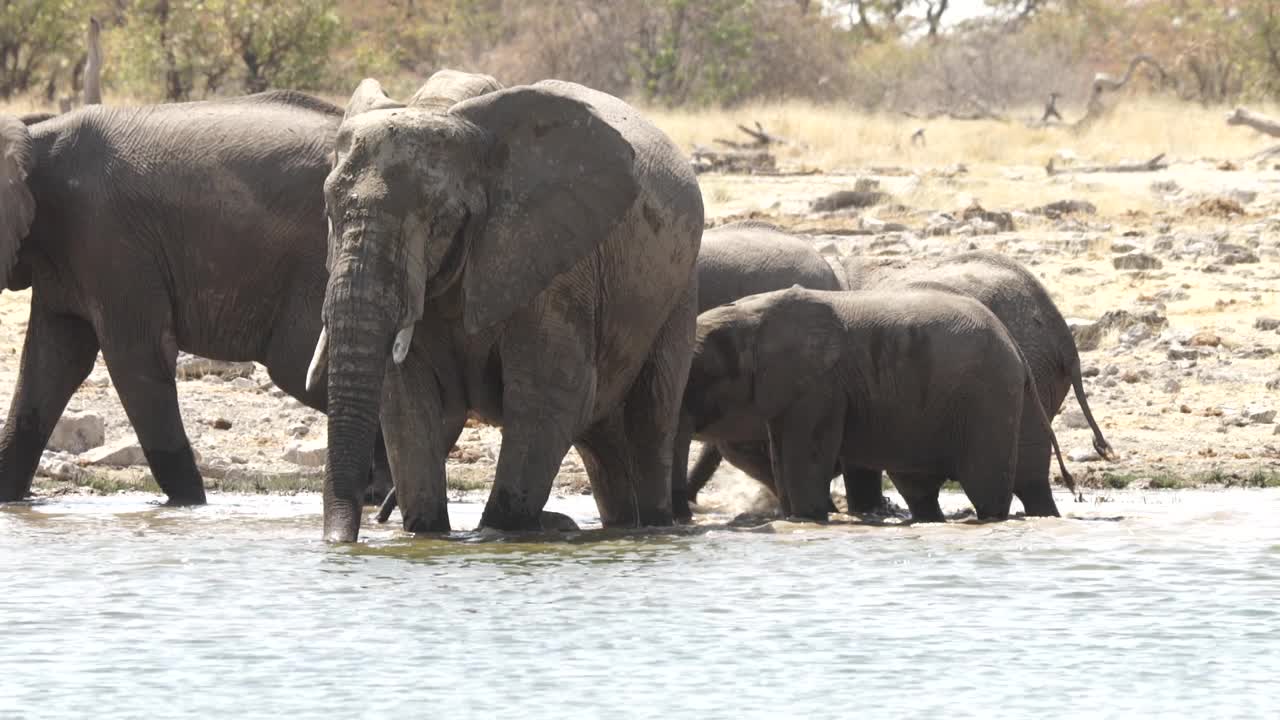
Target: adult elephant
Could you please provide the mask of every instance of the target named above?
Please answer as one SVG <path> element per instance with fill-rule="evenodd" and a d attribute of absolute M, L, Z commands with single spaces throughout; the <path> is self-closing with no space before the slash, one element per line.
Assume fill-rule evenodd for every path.
<path fill-rule="evenodd" d="M 704 233 L 697 261 L 699 314 L 751 295 L 790 288 L 794 285 L 817 290 L 838 290 L 842 285 L 830 264 L 814 249 L 812 243 L 790 235 L 770 223 L 748 220 L 720 226 Z M 672 506 L 677 519 L 690 519 L 690 505 L 724 458 L 772 489 L 767 443 L 763 439 L 763 425 L 759 442 L 737 443 L 705 442 L 693 470 L 687 470 L 687 459 L 694 430 L 687 418 L 683 418 L 675 442 L 672 472 Z"/>
<path fill-rule="evenodd" d="M 405 530 L 419 532 L 449 530 L 444 463 L 469 411 L 504 429 L 494 485 L 480 523 L 499 530 L 536 529 L 560 463 L 572 444 L 582 453 L 605 526 L 667 525 L 672 522 L 670 475 L 672 440 L 690 359 L 696 315 L 695 261 L 703 226 L 703 201 L 688 162 L 668 138 L 615 97 L 569 83 L 549 81 L 499 91 L 452 106 L 445 112 L 391 101 L 374 80 L 365 80 L 350 99 L 325 190 L 330 223 L 329 281 L 315 363 L 329 369 L 329 449 L 324 499 L 324 537 L 348 542 L 358 537 L 360 476 L 381 420 Z"/>
<path fill-rule="evenodd" d="M 1050 418 L 1057 414 L 1068 392 L 1072 389 L 1093 435 L 1094 448 L 1106 459 L 1115 455 L 1094 419 L 1083 388 L 1079 355 L 1071 331 L 1043 285 L 1020 263 L 997 253 L 977 250 L 927 262 L 884 258 L 867 258 L 851 255 L 843 260 L 848 290 L 886 290 L 933 289 L 968 296 L 983 304 L 1003 323 L 1029 364 L 1042 406 Z M 1059 516 L 1048 479 L 1052 432 L 1032 413 L 1024 412 L 1020 431 L 1014 489 L 1028 516 Z M 845 482 L 851 494 L 869 495 L 872 485 L 879 492 L 881 470 L 845 467 Z"/>
<path fill-rule="evenodd" d="M 206 494 L 179 413 L 175 379 L 176 353 L 181 350 L 217 359 L 259 361 L 279 387 L 309 406 L 323 411 L 328 403 L 324 385 L 306 389 L 306 364 L 320 331 L 319 315 L 327 279 L 323 187 L 342 110 L 326 102 L 295 92 L 269 92 L 234 99 L 132 108 L 92 107 L 58 117 L 0 118 L 0 280 L 9 289 L 33 288 L 30 315 L 17 384 L 0 440 L 0 502 L 27 496 L 42 451 L 65 406 L 101 352 L 158 485 L 173 504 L 203 504 Z M 472 90 L 446 74 L 428 82 L 423 91 L 434 96 Z"/>

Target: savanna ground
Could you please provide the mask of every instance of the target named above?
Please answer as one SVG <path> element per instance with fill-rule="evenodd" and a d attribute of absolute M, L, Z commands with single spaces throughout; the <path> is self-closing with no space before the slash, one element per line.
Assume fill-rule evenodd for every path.
<path fill-rule="evenodd" d="M 730 111 L 653 111 L 648 114 L 688 152 L 717 138 L 745 139 L 733 126 L 756 121 L 791 143 L 777 149 L 777 175 L 700 175 L 709 226 L 740 217 L 760 217 L 807 235 L 832 262 L 845 254 L 924 256 L 978 248 L 1005 252 L 1029 266 L 1049 289 L 1066 317 L 1079 321 L 1085 382 L 1094 414 L 1121 459 L 1111 463 L 1094 458 L 1073 396 L 1053 423 L 1072 472 L 1100 498 L 1118 488 L 1173 488 L 1197 485 L 1280 486 L 1280 436 L 1274 415 L 1280 399 L 1280 160 L 1250 159 L 1273 143 L 1247 129 L 1226 127 L 1223 110 L 1166 102 L 1131 100 L 1083 135 L 1064 128 L 1030 129 L 1020 122 L 918 120 L 902 116 L 852 114 L 835 107 L 792 103 L 748 106 Z M 325 418 L 284 396 L 257 366 L 249 377 L 228 380 L 215 376 L 178 382 L 184 420 L 211 488 L 224 490 L 292 492 L 317 490 L 324 472 L 285 460 L 286 448 L 307 442 L 314 458 L 324 442 Z M 144 466 L 110 468 L 65 455 L 46 454 L 36 492 L 103 492 L 154 487 Z M 501 437 L 494 428 L 468 427 L 450 458 L 450 485 L 458 493 L 487 489 Z M 11 397 L 25 330 L 29 292 L 0 293 L 0 394 Z M 72 400 L 69 410 L 96 412 L 105 419 L 108 445 L 133 436 L 102 362 Z M 886 197 L 867 208 L 814 213 L 812 200 L 873 180 Z M 1164 153 L 1169 167 L 1155 172 L 1074 174 L 1080 166 L 1145 160 Z M 582 464 L 571 451 L 557 481 L 560 492 L 586 492 Z M 711 501 L 750 489 L 741 475 L 723 468 L 713 483 Z M 1008 212 L 1014 229 L 1001 231 L 988 220 L 966 220 L 964 211 L 976 204 L 988 211 Z M 1052 217 L 1032 210 L 1065 199 L 1087 202 L 1097 209 Z M 925 145 L 912 144 L 910 135 L 925 127 Z M 1062 171 L 1051 175 L 1044 167 L 1051 157 Z"/>

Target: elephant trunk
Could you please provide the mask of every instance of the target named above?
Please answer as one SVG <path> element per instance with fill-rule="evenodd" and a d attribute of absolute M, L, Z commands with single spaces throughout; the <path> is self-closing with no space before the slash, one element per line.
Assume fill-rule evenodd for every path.
<path fill-rule="evenodd" d="M 396 331 L 396 315 L 388 312 L 388 305 L 368 283 L 347 283 L 348 278 L 339 276 L 331 284 L 327 305 L 328 379 L 328 456 L 324 494 L 324 535 L 326 540 L 343 542 L 356 541 L 362 514 L 362 497 L 378 431 L 382 389 L 392 338 Z"/>

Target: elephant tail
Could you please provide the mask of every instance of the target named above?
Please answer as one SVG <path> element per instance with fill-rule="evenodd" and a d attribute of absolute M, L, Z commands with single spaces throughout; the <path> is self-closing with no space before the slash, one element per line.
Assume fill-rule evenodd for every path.
<path fill-rule="evenodd" d="M 1083 502 L 1083 495 L 1077 487 L 1074 479 L 1067 469 L 1055 434 L 1053 431 L 1050 419 L 1044 409 L 1031 369 L 1019 349 L 1018 353 L 1023 365 L 1025 379 L 1024 412 L 1026 411 L 1027 399 L 1034 408 L 1047 432 L 1060 468 L 1063 480 L 1077 502 Z"/>
<path fill-rule="evenodd" d="M 1100 456 L 1109 461 L 1114 461 L 1119 458 L 1103 435 L 1091 412 L 1083 386 L 1080 362 L 1078 356 L 1071 361 L 1070 373 L 1072 386 L 1079 406 L 1093 434 L 1093 446 Z"/>
<path fill-rule="evenodd" d="M 376 520 L 380 524 L 384 524 L 389 521 L 390 516 L 397 506 L 397 500 L 394 486 L 389 492 L 380 506 Z"/>

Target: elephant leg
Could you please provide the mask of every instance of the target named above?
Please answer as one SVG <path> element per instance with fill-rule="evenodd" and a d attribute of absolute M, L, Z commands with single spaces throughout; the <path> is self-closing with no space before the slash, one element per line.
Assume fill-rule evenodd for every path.
<path fill-rule="evenodd" d="M 450 449 L 455 445 L 465 424 L 466 414 L 462 413 L 451 419 L 445 419 L 443 432 L 444 450 L 446 458 Z M 392 483 L 379 505 L 379 510 L 376 516 L 376 523 L 383 524 L 388 521 L 392 512 L 398 507 L 398 502 L 395 487 Z"/>
<path fill-rule="evenodd" d="M 596 387 L 595 371 L 580 330 L 545 307 L 535 307 L 530 314 L 540 319 L 532 321 L 526 316 L 518 316 L 506 324 L 499 347 L 502 365 L 502 441 L 493 486 L 481 518 L 481 527 L 507 531 L 541 530 L 541 514 L 561 464 L 579 430 L 586 426 L 593 406 Z M 663 481 L 666 503 L 670 502 L 669 475 Z"/>
<path fill-rule="evenodd" d="M 852 513 L 875 513 L 884 510 L 887 503 L 882 491 L 882 473 L 880 469 L 870 469 L 845 463 L 843 477 L 849 510 Z"/>
<path fill-rule="evenodd" d="M 945 475 L 938 475 L 923 473 L 890 473 L 890 478 L 908 506 L 913 522 L 944 522 L 945 518 L 939 503 L 939 492 L 946 479 Z"/>
<path fill-rule="evenodd" d="M 768 430 L 772 471 L 784 516 L 825 521 L 831 504 L 830 491 L 831 470 L 835 466 L 844 432 L 843 403 L 824 399 L 822 395 L 831 393 L 828 388 L 818 388 L 803 395 L 785 411 L 768 422 Z"/>
<path fill-rule="evenodd" d="M 16 385 L 6 424 L 0 434 L 0 502 L 19 500 L 27 495 L 42 453 L 54 428 L 72 395 L 92 370 L 98 351 L 97 338 L 90 324 L 72 316 L 52 314 L 42 308 L 38 298 L 33 298 Z"/>
<path fill-rule="evenodd" d="M 707 442 L 703 444 L 697 460 L 689 474 L 688 487 L 688 496 L 695 503 L 698 494 L 712 478 L 723 458 L 720 448 L 714 443 Z"/>
<path fill-rule="evenodd" d="M 169 505 L 197 505 L 206 503 L 204 486 L 180 414 L 175 380 L 177 349 L 176 339 L 168 325 L 151 325 L 145 322 L 134 327 L 147 329 L 130 336 L 118 337 L 104 335 L 103 356 L 123 406 L 137 436 L 156 482 L 167 496 Z M 113 328 L 126 323 L 118 320 L 107 324 Z"/>
<path fill-rule="evenodd" d="M 969 451 L 959 462 L 953 478 L 964 491 L 980 520 L 1004 520 L 1008 518 L 1014 487 L 1014 471 L 1017 460 L 1017 436 L 1015 427 L 993 427 L 981 437 L 970 436 L 965 444 Z"/>
<path fill-rule="evenodd" d="M 594 425 L 581 440 L 580 446 L 591 459 L 588 468 L 602 522 L 607 527 L 670 526 L 673 521 L 671 479 L 672 447 L 679 423 L 683 392 L 687 382 L 696 323 L 696 305 L 693 291 L 687 290 L 652 343 L 650 353 L 619 408 Z"/>
<path fill-rule="evenodd" d="M 400 506 L 404 530 L 415 533 L 447 532 L 451 529 L 447 506 L 446 460 L 449 449 L 465 421 L 465 415 L 459 412 L 447 413 L 442 401 L 440 386 L 422 347 L 415 344 L 402 364 L 389 366 L 383 384 L 380 420 L 391 476 L 394 480 L 394 495 L 388 493 L 384 508 L 389 516 L 392 502 Z"/>
<path fill-rule="evenodd" d="M 1051 457 L 1051 447 L 1047 433 L 1037 416 L 1029 419 L 1033 421 L 1028 423 L 1028 413 L 1024 412 L 1020 443 L 1018 447 L 1013 492 L 1021 500 L 1026 516 L 1055 517 L 1061 516 L 1053 497 L 1049 478 Z"/>
<path fill-rule="evenodd" d="M 697 490 L 691 488 L 689 483 L 688 458 L 692 438 L 691 421 L 682 415 L 673 444 L 673 456 L 671 468 L 671 489 L 672 497 L 671 504 L 674 518 L 679 521 L 686 522 L 692 519 L 690 504 L 696 498 Z M 707 452 L 705 444 L 698 461 L 700 466 Z M 699 469 L 695 466 L 695 473 Z"/>

